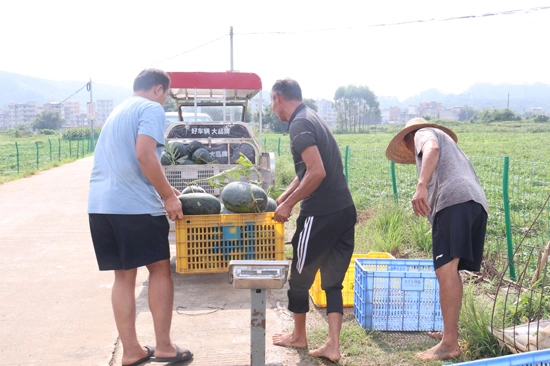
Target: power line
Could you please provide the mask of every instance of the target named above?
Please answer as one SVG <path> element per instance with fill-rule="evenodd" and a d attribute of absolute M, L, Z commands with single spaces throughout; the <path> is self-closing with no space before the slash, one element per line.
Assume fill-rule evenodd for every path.
<path fill-rule="evenodd" d="M 89 83 L 87 83 L 84 85 L 79 89 L 71 95 L 70 96 L 66 98 L 62 101 L 56 104 L 61 104 L 63 103 L 70 98 L 75 95 L 79 92 L 84 88 L 87 87 L 88 92 L 90 90 Z"/>
<path fill-rule="evenodd" d="M 196 50 L 203 47 L 220 40 L 228 36 L 228 34 L 224 34 L 224 35 L 218 38 L 212 40 L 203 44 L 188 50 L 182 52 L 174 56 L 168 58 L 161 61 L 156 62 L 148 66 L 150 67 L 155 65 L 175 58 L 185 54 Z"/>
<path fill-rule="evenodd" d="M 295 34 L 317 32 L 325 31 L 346 30 L 377 27 L 392 26 L 412 24 L 417 23 L 440 22 L 458 20 L 496 16 L 503 15 L 515 15 L 550 9 L 550 6 L 542 6 L 526 9 L 520 9 L 491 13 L 487 13 L 479 15 L 471 15 L 442 18 L 423 19 L 399 22 L 374 24 L 369 25 L 345 27 L 337 28 L 339 27 L 303 30 L 290 32 L 282 31 L 255 32 L 233 33 L 237 35 L 254 35 L 277 34 Z"/>
<path fill-rule="evenodd" d="M 423 19 L 399 22 L 374 24 L 369 25 L 345 27 L 337 28 L 339 27 L 303 30 L 290 32 L 284 31 L 249 32 L 244 32 L 232 33 L 235 35 L 265 35 L 269 34 L 282 35 L 288 34 L 288 35 L 304 33 L 318 32 L 327 31 L 346 30 L 390 26 L 404 25 L 417 23 L 440 22 L 458 20 L 489 17 L 503 15 L 514 15 L 546 10 L 550 9 L 550 6 L 542 6 L 531 8 L 510 10 L 492 13 L 487 13 L 479 15 L 471 15 L 440 18 Z M 168 61 L 206 46 L 218 41 L 230 35 L 226 33 L 222 36 L 168 58 L 153 63 L 148 66 L 149 67 Z"/>

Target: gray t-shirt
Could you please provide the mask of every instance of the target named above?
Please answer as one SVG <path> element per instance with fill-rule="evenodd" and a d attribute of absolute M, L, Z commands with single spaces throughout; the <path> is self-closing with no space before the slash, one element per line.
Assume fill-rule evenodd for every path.
<path fill-rule="evenodd" d="M 428 192 L 428 203 L 432 210 L 427 217 L 432 224 L 436 213 L 447 207 L 472 200 L 482 205 L 485 211 L 488 213 L 488 206 L 486 197 L 471 163 L 466 156 L 450 136 L 441 130 L 436 128 L 422 128 L 416 132 L 414 141 L 415 143 L 417 172 L 420 176 L 422 165 L 422 148 L 425 143 L 430 140 L 435 140 L 439 147 L 439 158 L 437 166 L 427 186 Z"/>

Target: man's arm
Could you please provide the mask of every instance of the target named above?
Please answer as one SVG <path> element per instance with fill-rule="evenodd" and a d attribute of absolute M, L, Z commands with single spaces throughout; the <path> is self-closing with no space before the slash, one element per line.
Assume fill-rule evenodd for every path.
<path fill-rule="evenodd" d="M 145 176 L 157 191 L 163 200 L 165 208 L 170 219 L 174 220 L 183 218 L 182 208 L 181 203 L 177 197 L 175 192 L 167 180 L 164 174 L 159 160 L 156 154 L 157 141 L 148 135 L 138 135 L 136 143 L 136 153 L 140 168 Z"/>
<path fill-rule="evenodd" d="M 319 186 L 325 177 L 327 175 L 317 146 L 313 145 L 303 150 L 301 156 L 306 166 L 306 172 L 303 178 L 297 186 L 275 211 L 274 220 L 281 222 L 287 222 L 292 209 L 298 202 L 312 194 Z"/>
<path fill-rule="evenodd" d="M 281 205 L 296 189 L 299 185 L 300 183 L 298 177 L 295 177 L 293 181 L 291 183 L 285 190 L 277 199 L 276 201 L 277 205 Z"/>
<path fill-rule="evenodd" d="M 429 140 L 424 143 L 421 150 L 422 152 L 422 167 L 420 173 L 415 194 L 413 196 L 412 202 L 413 210 L 417 216 L 427 216 L 431 209 L 427 201 L 428 195 L 427 185 L 431 178 L 438 164 L 439 156 L 439 147 L 437 141 L 433 140 Z"/>

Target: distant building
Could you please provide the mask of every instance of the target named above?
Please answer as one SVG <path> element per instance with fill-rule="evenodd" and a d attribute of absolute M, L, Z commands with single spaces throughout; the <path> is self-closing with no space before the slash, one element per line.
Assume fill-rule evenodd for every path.
<path fill-rule="evenodd" d="M 8 106 L 9 120 L 9 128 L 12 128 L 22 124 L 23 125 L 30 126 L 30 125 L 38 113 L 38 110 L 36 102 L 32 101 L 27 103 L 15 103 L 11 102 Z"/>
<path fill-rule="evenodd" d="M 80 104 L 79 101 L 66 101 L 63 103 L 64 107 L 64 112 L 66 123 L 67 125 L 72 126 L 79 125 L 80 108 Z"/>
<path fill-rule="evenodd" d="M 424 116 L 426 115 L 435 118 L 440 118 L 440 111 L 444 109 L 444 108 L 442 104 L 434 101 L 430 101 L 432 102 L 428 102 L 420 103 L 418 107 L 420 116 Z"/>
<path fill-rule="evenodd" d="M 94 125 L 98 126 L 103 125 L 106 121 L 108 117 L 113 110 L 114 109 L 113 104 L 114 106 L 113 100 L 97 100 L 95 103 L 95 118 Z"/>
<path fill-rule="evenodd" d="M 318 108 L 318 112 L 325 120 L 329 126 L 333 126 L 336 124 L 337 118 L 337 110 L 333 108 L 333 102 L 329 100 L 323 99 L 315 99 Z"/>
<path fill-rule="evenodd" d="M 10 124 L 10 115 L 8 110 L 6 110 L 0 109 L 0 129 L 8 129 L 11 127 Z"/>
<path fill-rule="evenodd" d="M 49 102 L 43 105 L 44 110 L 50 110 L 58 112 L 61 118 L 64 119 L 65 119 L 65 108 L 64 104 L 61 104 L 57 102 Z"/>
<path fill-rule="evenodd" d="M 460 111 L 460 107 L 454 107 L 450 109 L 448 109 L 444 108 L 439 111 L 439 117 L 437 118 L 444 120 L 459 120 Z"/>

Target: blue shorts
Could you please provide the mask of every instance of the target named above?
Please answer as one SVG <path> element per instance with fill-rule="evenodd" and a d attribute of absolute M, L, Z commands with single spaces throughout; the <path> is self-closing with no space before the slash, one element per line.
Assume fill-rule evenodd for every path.
<path fill-rule="evenodd" d="M 487 214 L 482 205 L 473 201 L 469 201 L 445 208 L 436 213 L 432 229 L 432 241 L 434 268 L 436 269 L 450 262 L 455 258 L 461 258 L 457 269 L 462 270 L 467 270 L 476 272 L 480 270 L 483 254 L 487 221 Z"/>
<path fill-rule="evenodd" d="M 170 259 L 170 253 L 168 237 L 169 231 L 169 224 L 165 215 L 157 216 L 152 216 L 148 214 L 138 215 L 94 214 L 89 214 L 89 222 L 92 239 L 98 264 L 101 271 L 110 270 L 126 270 L 141 267 L 162 260 Z"/>

